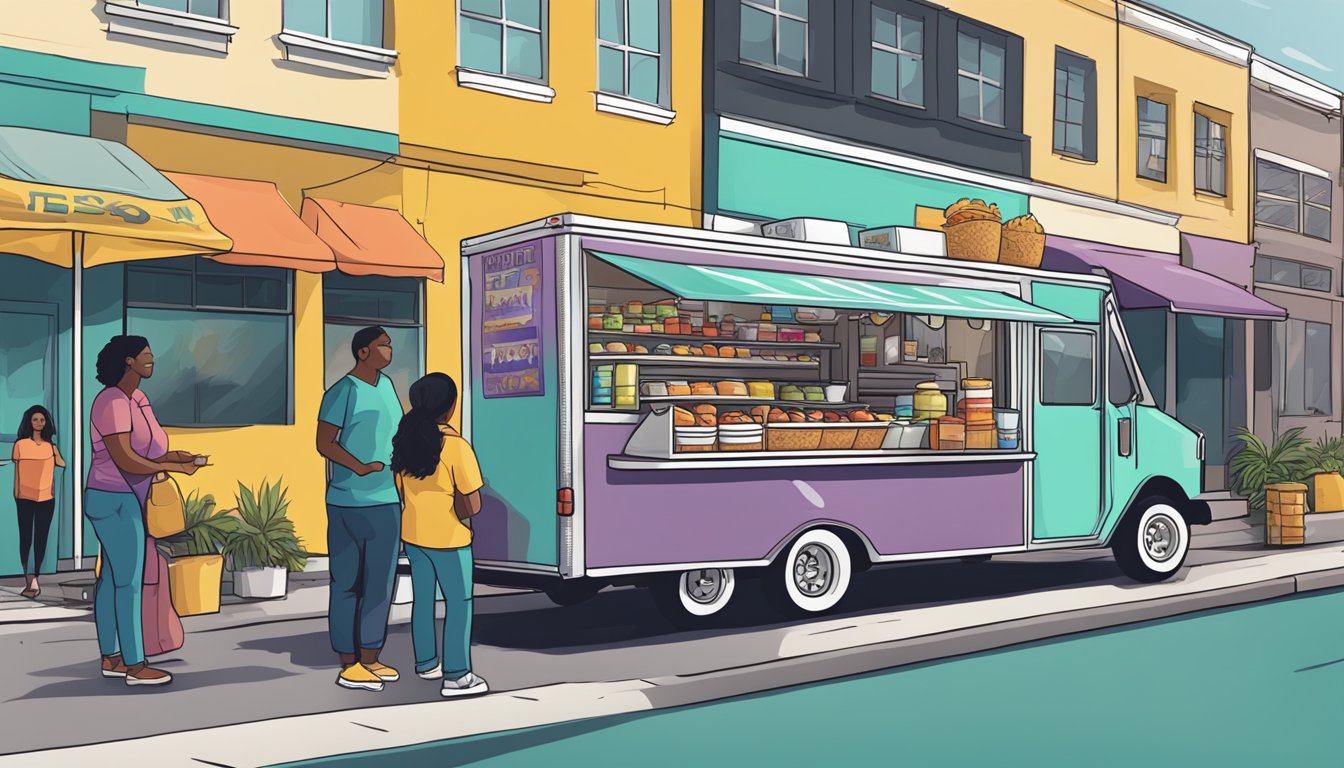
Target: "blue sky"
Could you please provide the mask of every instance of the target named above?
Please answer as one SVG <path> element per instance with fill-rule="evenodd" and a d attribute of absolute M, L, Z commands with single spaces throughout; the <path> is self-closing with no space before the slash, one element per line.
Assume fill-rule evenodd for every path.
<path fill-rule="evenodd" d="M 1258 54 L 1339 89 L 1344 89 L 1344 47 L 1340 44 L 1344 35 L 1344 0 L 1153 0 L 1155 4 L 1253 45 Z"/>

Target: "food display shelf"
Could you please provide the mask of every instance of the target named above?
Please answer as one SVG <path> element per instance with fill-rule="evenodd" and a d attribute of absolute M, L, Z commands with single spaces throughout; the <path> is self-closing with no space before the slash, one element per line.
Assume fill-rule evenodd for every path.
<path fill-rule="evenodd" d="M 867 406 L 856 403 L 838 403 L 823 401 L 807 401 L 787 400 L 729 395 L 684 395 L 652 396 L 640 395 L 640 401 L 647 403 L 670 402 L 739 403 L 749 405 L 766 405 L 804 409 L 835 409 L 852 410 L 858 408 L 867 408 Z"/>
<path fill-rule="evenodd" d="M 698 453 L 676 454 L 669 458 L 656 458 L 625 455 L 609 455 L 607 461 L 609 468 L 620 470 L 703 470 L 757 467 L 804 467 L 828 465 L 939 464 L 968 463 L 1021 462 L 1035 460 L 1035 452 L 1006 450 L 945 451 L 927 450 L 884 450 L 866 451 L 844 450 L 840 451 L 762 451 L 746 453 Z"/>
<path fill-rule="evenodd" d="M 842 345 L 832 342 L 791 342 L 746 340 L 732 337 L 709 337 L 694 335 L 684 335 L 649 333 L 634 333 L 588 329 L 588 336 L 595 338 L 607 338 L 615 340 L 644 339 L 674 343 L 710 344 L 735 347 L 806 350 L 813 349 L 839 349 Z"/>
<path fill-rule="evenodd" d="M 783 361 L 754 358 L 720 358 L 705 356 L 673 355 L 598 353 L 589 353 L 590 364 L 621 363 L 633 363 L 687 367 L 763 368 L 815 370 L 819 367 L 819 361 Z"/>

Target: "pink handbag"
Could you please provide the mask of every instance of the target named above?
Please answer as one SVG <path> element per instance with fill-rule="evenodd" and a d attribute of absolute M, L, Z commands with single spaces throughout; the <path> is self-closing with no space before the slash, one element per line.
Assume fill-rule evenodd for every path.
<path fill-rule="evenodd" d="M 169 568 L 167 559 L 157 550 L 155 538 L 147 537 L 146 561 L 142 597 L 142 627 L 144 648 L 147 658 L 179 650 L 184 645 L 184 631 L 182 623 L 172 604 L 169 582 Z"/>

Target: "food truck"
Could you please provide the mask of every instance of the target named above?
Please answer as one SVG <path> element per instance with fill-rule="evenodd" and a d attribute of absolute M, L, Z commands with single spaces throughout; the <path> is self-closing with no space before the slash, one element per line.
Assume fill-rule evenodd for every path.
<path fill-rule="evenodd" d="M 1190 547 L 1190 526 L 1209 523 L 1209 505 L 1200 499 L 1204 437 L 1157 408 L 1132 354 L 1107 277 L 762 236 L 561 215 L 463 241 L 464 432 L 476 448 L 486 482 L 483 511 L 474 521 L 477 578 L 483 583 L 540 588 L 559 604 L 577 603 L 609 584 L 648 586 L 673 618 L 697 621 L 726 609 L 741 578 L 760 577 L 783 609 L 806 613 L 827 612 L 843 599 L 854 573 L 875 564 L 934 559 L 985 559 L 998 554 L 1076 547 L 1110 547 L 1124 574 L 1147 583 L 1176 574 Z"/>

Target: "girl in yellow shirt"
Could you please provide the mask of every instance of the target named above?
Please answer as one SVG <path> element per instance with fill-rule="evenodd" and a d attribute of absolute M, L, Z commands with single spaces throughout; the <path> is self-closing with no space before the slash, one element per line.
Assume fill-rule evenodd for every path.
<path fill-rule="evenodd" d="M 448 697 L 487 693 L 489 684 L 470 670 L 470 642 L 473 602 L 471 532 L 470 519 L 481 510 L 480 489 L 484 486 L 476 456 L 468 442 L 448 425 L 457 407 L 458 389 L 451 377 L 442 373 L 429 373 L 409 387 L 410 411 L 403 416 L 393 440 L 391 466 L 403 496 L 402 537 L 412 571 L 412 634 L 417 674 L 424 679 L 443 679 L 441 694 Z M 443 657 L 441 662 L 435 632 L 435 586 L 443 593 L 446 607 L 443 631 Z"/>

